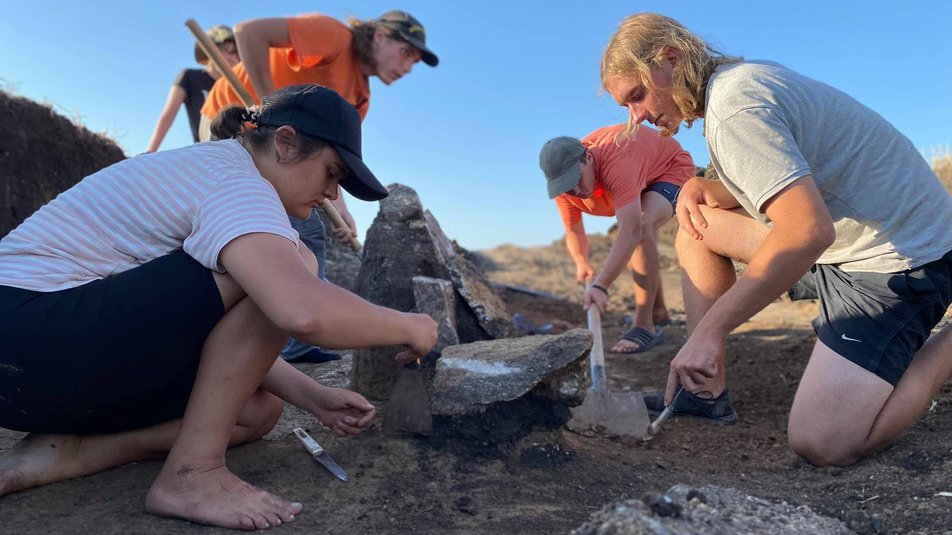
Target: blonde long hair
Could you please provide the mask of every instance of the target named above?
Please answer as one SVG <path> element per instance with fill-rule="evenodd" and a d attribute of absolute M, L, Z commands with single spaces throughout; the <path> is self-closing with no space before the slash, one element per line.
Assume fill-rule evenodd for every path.
<path fill-rule="evenodd" d="M 635 78 L 650 91 L 658 91 L 651 80 L 651 69 L 660 66 L 668 49 L 673 49 L 680 55 L 680 60 L 674 70 L 671 88 L 667 88 L 689 127 L 697 119 L 703 116 L 707 82 L 718 65 L 743 61 L 742 57 L 728 57 L 711 47 L 672 18 L 652 13 L 643 13 L 626 17 L 612 36 L 603 55 L 601 63 L 601 86 L 606 89 L 608 84 L 618 79 Z M 624 135 L 630 135 L 637 127 L 630 116 L 628 127 Z"/>

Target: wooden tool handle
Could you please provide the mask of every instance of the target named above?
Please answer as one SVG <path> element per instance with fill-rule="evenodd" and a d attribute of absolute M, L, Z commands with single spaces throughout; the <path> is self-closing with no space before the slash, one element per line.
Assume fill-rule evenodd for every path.
<path fill-rule="evenodd" d="M 328 216 L 335 228 L 343 228 L 350 232 L 350 228 L 333 205 L 330 200 L 324 199 L 321 208 Z M 350 246 L 359 254 L 361 253 L 362 247 L 356 236 L 351 236 Z"/>
<path fill-rule="evenodd" d="M 601 317 L 597 306 L 593 303 L 587 310 L 587 318 L 589 330 L 593 333 L 593 345 L 591 351 L 591 356 L 593 365 L 604 367 L 604 352 L 602 332 Z M 586 295 L 592 284 L 591 279 L 587 279 L 585 285 Z"/>
<path fill-rule="evenodd" d="M 188 19 L 185 24 L 193 34 L 197 41 L 200 47 L 206 55 L 215 65 L 218 70 L 229 82 L 246 108 L 257 104 L 251 96 L 245 88 L 239 81 L 217 47 L 206 34 L 194 19 Z"/>
<path fill-rule="evenodd" d="M 257 104 L 235 75 L 231 68 L 227 63 L 218 48 L 205 33 L 194 19 L 188 19 L 185 24 L 193 34 L 200 47 L 215 65 L 218 70 L 227 80 L 246 108 Z M 322 202 L 322 208 L 336 228 L 344 228 L 350 232 L 350 228 L 344 221 L 337 210 L 327 198 Z M 352 237 L 350 244 L 359 255 L 362 248 L 356 237 Z"/>

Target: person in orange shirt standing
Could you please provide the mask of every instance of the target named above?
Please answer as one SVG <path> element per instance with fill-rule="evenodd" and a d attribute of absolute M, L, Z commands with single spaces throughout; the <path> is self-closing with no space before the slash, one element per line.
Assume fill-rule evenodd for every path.
<path fill-rule="evenodd" d="M 369 76 L 377 76 L 386 86 L 410 73 L 414 65 L 421 60 L 434 68 L 438 63 L 438 57 L 427 47 L 424 27 L 417 19 L 402 11 L 390 11 L 375 19 L 367 21 L 351 19 L 348 26 L 331 17 L 317 14 L 310 14 L 287 18 L 262 18 L 239 23 L 235 28 L 235 36 L 242 62 L 232 70 L 255 101 L 281 88 L 298 84 L 319 84 L 334 90 L 358 110 L 362 120 L 366 117 L 370 102 Z M 211 140 L 210 123 L 222 108 L 242 103 L 227 79 L 221 78 L 213 87 L 202 109 L 203 116 L 199 134 L 203 141 Z M 305 221 L 291 217 L 292 227 L 299 232 L 302 240 L 317 257 L 320 268 L 320 277 L 324 279 L 325 249 L 325 234 L 324 225 L 316 210 Z M 335 354 L 291 341 L 282 354 L 285 359 L 317 362 L 339 358 Z M 339 195 L 333 203 L 350 229 L 334 229 L 335 236 L 346 245 L 357 236 L 356 224 L 344 201 L 344 197 Z"/>
<path fill-rule="evenodd" d="M 625 123 L 600 128 L 581 140 L 571 137 L 556 137 L 545 144 L 540 155 L 540 165 L 546 177 L 549 197 L 554 199 L 566 230 L 566 247 L 576 266 L 576 278 L 580 284 L 590 277 L 593 282 L 585 297 L 584 307 L 595 305 L 604 313 L 610 287 L 627 263 L 633 273 L 635 309 L 632 328 L 624 334 L 611 350 L 622 353 L 640 353 L 663 341 L 663 325 L 671 322 L 664 304 L 659 273 L 659 257 L 656 234 L 659 227 L 674 215 L 674 208 L 681 186 L 695 175 L 696 169 L 690 155 L 674 139 L 661 137 L 655 130 L 643 128 L 632 138 L 624 138 Z M 582 219 L 582 212 L 593 215 L 617 217 L 618 232 L 602 271 L 596 272 L 589 262 L 587 238 Z"/>

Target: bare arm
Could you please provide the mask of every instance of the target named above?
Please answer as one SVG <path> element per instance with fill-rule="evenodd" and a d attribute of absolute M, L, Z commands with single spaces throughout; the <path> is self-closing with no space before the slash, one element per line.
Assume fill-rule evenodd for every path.
<path fill-rule="evenodd" d="M 711 309 L 700 322 L 697 329 L 707 331 L 718 336 L 725 336 L 776 299 L 808 271 L 819 257 L 835 241 L 835 232 L 830 214 L 811 176 L 807 176 L 784 188 L 767 203 L 766 212 L 774 225 L 748 265 L 742 277 Z"/>
<path fill-rule="evenodd" d="M 235 39 L 244 68 L 260 101 L 262 97 L 271 93 L 275 90 L 271 76 L 270 67 L 270 48 L 283 48 L 291 45 L 287 20 L 283 18 L 264 18 L 245 21 L 235 26 Z"/>
<path fill-rule="evenodd" d="M 174 85 L 170 90 L 165 104 L 156 125 L 152 135 L 146 152 L 156 152 L 174 121 L 178 112 L 186 97 L 186 92 L 180 85 Z"/>
<path fill-rule="evenodd" d="M 231 275 L 271 321 L 294 337 L 304 342 L 331 348 L 360 348 L 376 346 L 407 345 L 409 350 L 398 356 L 398 360 L 407 362 L 428 353 L 436 343 L 436 323 L 427 315 L 405 313 L 372 304 L 349 292 L 315 277 L 294 246 L 286 239 L 272 234 L 254 233 L 236 238 L 221 251 L 220 260 Z"/>
<path fill-rule="evenodd" d="M 640 197 L 636 197 L 632 202 L 616 209 L 616 217 L 618 225 L 617 235 L 611 247 L 605 263 L 594 283 L 604 288 L 608 289 L 624 268 L 641 240 L 641 206 Z M 604 312 L 607 301 L 607 295 L 600 290 L 593 288 L 587 292 L 584 306 L 588 307 L 590 303 L 595 303 L 601 312 Z"/>
<path fill-rule="evenodd" d="M 722 296 L 713 305 L 700 321 L 687 342 L 671 363 L 666 399 L 670 402 L 678 382 L 693 393 L 702 388 L 706 378 L 713 377 L 716 370 L 718 354 L 730 332 L 772 302 L 799 279 L 834 241 L 835 233 L 830 214 L 811 176 L 800 179 L 785 188 L 771 199 L 766 206 L 766 213 L 773 222 L 773 226 L 749 263 L 743 276 Z"/>
<path fill-rule="evenodd" d="M 316 416 L 322 423 L 340 436 L 354 435 L 364 430 L 372 423 L 375 412 L 374 406 L 357 393 L 343 389 L 323 386 L 279 357 L 261 384 L 263 389 L 296 406 Z"/>
<path fill-rule="evenodd" d="M 565 242 L 566 248 L 576 267 L 576 280 L 580 285 L 584 282 L 586 278 L 594 276 L 594 270 L 589 261 L 589 247 L 584 225 L 581 219 L 572 225 L 566 230 Z"/>

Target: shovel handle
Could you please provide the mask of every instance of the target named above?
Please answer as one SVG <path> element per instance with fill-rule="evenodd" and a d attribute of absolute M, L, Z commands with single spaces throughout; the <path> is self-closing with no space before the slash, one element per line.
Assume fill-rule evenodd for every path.
<path fill-rule="evenodd" d="M 205 33 L 197 22 L 193 19 L 188 19 L 185 23 L 196 39 L 200 47 L 206 55 L 215 65 L 218 70 L 227 80 L 245 107 L 250 107 L 256 104 L 255 100 L 237 78 L 231 68 L 227 63 L 218 48 Z M 350 231 L 350 227 L 344 221 L 337 210 L 328 199 L 324 199 L 321 207 L 328 216 L 335 228 L 343 228 Z M 352 237 L 350 243 L 355 252 L 361 253 L 362 247 L 356 237 Z"/>
<path fill-rule="evenodd" d="M 606 378 L 605 375 L 605 362 L 601 318 L 597 305 L 590 305 L 587 311 L 587 316 L 588 326 L 593 335 L 593 343 L 590 354 L 590 366 L 592 385 L 593 390 L 600 391 L 605 389 Z M 585 281 L 586 295 L 592 284 L 592 282 L 590 278 Z"/>

